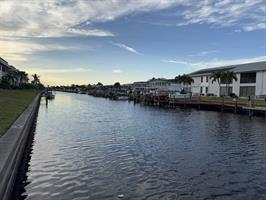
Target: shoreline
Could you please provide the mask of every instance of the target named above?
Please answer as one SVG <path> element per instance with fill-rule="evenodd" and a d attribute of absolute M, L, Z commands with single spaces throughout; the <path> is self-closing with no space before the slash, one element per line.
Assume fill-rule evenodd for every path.
<path fill-rule="evenodd" d="M 11 198 L 14 185 L 18 172 L 26 147 L 27 141 L 31 133 L 32 128 L 36 119 L 39 107 L 40 102 L 41 94 L 38 94 L 34 99 L 32 103 L 22 112 L 16 120 L 9 128 L 6 132 L 0 139 L 0 178 L 1 176 L 0 185 L 0 199 L 4 200 L 8 200 Z"/>
<path fill-rule="evenodd" d="M 174 109 L 178 107 L 183 109 L 187 109 L 204 110 L 208 111 L 225 112 L 235 114 L 243 115 L 247 115 L 250 117 L 255 116 L 262 117 L 266 117 L 266 107 L 264 106 L 255 106 L 253 107 L 246 104 L 240 101 L 241 102 L 235 101 L 227 101 L 223 102 L 218 100 L 204 100 L 204 98 L 200 99 L 197 99 L 193 97 L 192 99 L 172 99 L 162 100 L 159 98 L 150 98 L 146 99 L 142 95 L 142 97 L 135 99 L 128 99 L 128 101 L 132 101 L 135 103 L 144 104 L 142 105 L 149 106 L 162 107 L 172 109 Z M 89 95 L 94 97 L 98 97 L 107 98 L 111 100 L 115 100 L 110 98 L 88 94 Z"/>

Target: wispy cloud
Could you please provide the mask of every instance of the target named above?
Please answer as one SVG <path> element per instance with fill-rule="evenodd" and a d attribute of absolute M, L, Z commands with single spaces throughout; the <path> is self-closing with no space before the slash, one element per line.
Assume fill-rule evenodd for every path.
<path fill-rule="evenodd" d="M 95 23 L 111 21 L 131 13 L 144 12 L 152 11 L 167 8 L 178 3 L 180 1 L 170 0 L 137 1 L 133 0 L 125 1 L 121 0 L 111 1 L 107 0 L 99 1 L 86 1 L 82 0 L 68 1 L 48 0 L 50 1 L 36 0 L 32 1 L 22 0 L 18 3 L 18 0 L 2 0 L 0 3 L 0 36 L 15 37 L 50 37 L 89 36 L 97 36 L 99 37 L 114 36 L 114 34 L 107 30 L 99 29 L 95 28 Z"/>
<path fill-rule="evenodd" d="M 113 73 L 122 73 L 123 71 L 119 69 L 115 69 L 114 68 Z"/>
<path fill-rule="evenodd" d="M 135 54 L 142 55 L 142 54 L 137 51 L 137 50 L 122 43 L 113 43 L 113 45 L 114 45 L 125 50 Z"/>
<path fill-rule="evenodd" d="M 1 40 L 0 38 L 0 48 L 1 56 L 8 60 L 9 61 L 24 61 L 28 60 L 29 56 L 30 55 L 37 52 L 46 51 L 59 51 L 74 50 L 80 48 L 76 46 L 63 45 L 57 44 L 47 44 L 33 43 L 29 41 L 21 41 L 5 40 Z"/>
<path fill-rule="evenodd" d="M 265 17 L 265 23 L 254 23 L 245 25 L 243 28 L 245 31 L 251 31 L 259 29 L 266 29 L 266 15 Z M 266 11 L 265 12 L 266 14 Z"/>
<path fill-rule="evenodd" d="M 213 50 L 211 51 L 203 51 L 193 54 L 189 55 L 192 56 L 204 56 L 216 53 L 219 52 L 217 50 Z"/>
<path fill-rule="evenodd" d="M 183 19 L 176 24 L 179 26 L 194 24 L 208 24 L 223 27 L 235 26 L 245 31 L 251 31 L 266 28 L 266 21 L 265 17 L 266 7 L 264 0 L 245 0 L 237 1 L 233 0 L 213 1 L 200 1 L 195 4 L 189 4 L 184 11 L 179 14 Z"/>
<path fill-rule="evenodd" d="M 171 60 L 161 60 L 161 62 L 168 63 L 176 64 L 189 65 L 189 63 L 185 61 L 177 60 L 173 60 L 169 59 Z"/>
<path fill-rule="evenodd" d="M 114 20 L 120 17 L 134 13 L 148 12 L 170 8 L 182 8 L 178 12 L 179 17 L 176 17 L 177 25 L 180 26 L 192 24 L 208 24 L 220 26 L 238 26 L 245 31 L 251 31 L 266 28 L 266 22 L 265 18 L 266 6 L 264 0 L 243 0 L 237 1 L 233 0 L 211 1 L 198 1 L 196 4 L 194 0 L 131 0 L 125 1 L 121 0 L 109 1 L 111 0 L 93 1 L 77 0 L 73 1 L 53 0 L 46 1 L 40 0 L 28 1 L 30 0 L 21 0 L 18 4 L 18 0 L 0 0 L 0 36 L 11 37 L 55 37 L 86 36 L 109 37 L 116 34 L 104 29 L 98 28 L 95 24 Z"/>
<path fill-rule="evenodd" d="M 247 58 L 231 59 L 225 60 L 221 60 L 215 59 L 207 61 L 198 62 L 173 60 L 161 60 L 161 62 L 163 62 L 175 64 L 184 65 L 188 67 L 193 70 L 196 70 L 204 68 L 218 67 L 223 66 L 240 64 L 256 62 L 262 61 L 266 61 L 266 56 L 259 56 L 257 57 Z"/>
<path fill-rule="evenodd" d="M 200 62 L 193 62 L 189 64 L 194 68 L 198 69 L 205 68 L 215 67 L 231 65 L 241 64 L 248 63 L 263 61 L 266 61 L 266 56 L 257 56 L 259 57 L 243 58 L 235 59 L 219 60 L 217 59 L 208 61 Z"/>

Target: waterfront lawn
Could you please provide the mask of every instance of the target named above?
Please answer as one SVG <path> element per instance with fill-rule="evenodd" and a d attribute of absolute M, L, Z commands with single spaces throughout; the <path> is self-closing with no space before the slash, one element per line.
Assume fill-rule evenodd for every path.
<path fill-rule="evenodd" d="M 223 102 L 223 98 L 222 97 L 208 96 L 202 96 L 200 97 L 193 97 L 193 100 L 198 101 L 199 101 L 200 98 L 200 101 L 205 102 L 217 104 L 221 104 Z M 249 106 L 249 103 L 248 98 L 238 98 L 237 100 L 237 104 L 240 106 Z M 255 106 L 259 106 L 266 107 L 266 101 L 264 100 L 258 99 L 260 100 L 255 100 Z M 235 104 L 235 101 L 230 97 L 225 97 L 224 99 L 224 103 L 230 105 Z"/>
<path fill-rule="evenodd" d="M 33 100 L 36 95 L 37 95 L 37 91 L 31 90 L 1 90 L 0 88 L 0 137 L 3 135 L 10 126 L 17 118 L 27 107 Z"/>

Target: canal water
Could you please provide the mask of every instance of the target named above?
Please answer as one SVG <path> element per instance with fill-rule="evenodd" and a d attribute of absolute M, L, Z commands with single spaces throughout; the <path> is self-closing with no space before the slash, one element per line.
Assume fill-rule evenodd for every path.
<path fill-rule="evenodd" d="M 224 199 L 266 199 L 266 118 L 254 118 L 226 113 L 193 110 L 188 111 L 148 107 L 123 101 L 114 101 L 83 95 L 57 92 L 55 99 L 49 102 L 48 106 L 42 101 L 39 110 L 33 142 L 28 152 L 25 175 L 21 169 L 22 180 L 18 184 L 17 193 L 14 199 L 41 200 L 114 200 L 120 199 L 135 200 Z"/>

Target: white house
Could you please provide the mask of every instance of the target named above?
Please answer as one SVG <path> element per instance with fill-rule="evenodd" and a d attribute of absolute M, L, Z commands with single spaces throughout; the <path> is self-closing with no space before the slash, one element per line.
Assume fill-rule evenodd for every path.
<path fill-rule="evenodd" d="M 238 80 L 233 82 L 229 86 L 229 93 L 233 93 L 237 95 L 242 97 L 255 96 L 266 96 L 266 61 L 262 61 L 260 62 L 250 63 L 221 67 L 204 69 L 191 73 L 190 76 L 194 79 L 194 83 L 192 85 L 192 91 L 193 95 L 218 95 L 216 96 L 222 95 L 226 93 L 226 86 L 221 79 L 221 91 L 217 82 L 212 82 L 210 77 L 213 72 L 220 71 L 227 71 L 227 70 L 235 72 L 237 76 Z"/>
<path fill-rule="evenodd" d="M 171 79 L 159 78 L 154 78 L 144 82 L 134 82 L 131 86 L 132 89 L 138 91 L 148 92 L 153 91 L 160 91 L 175 92 L 179 92 L 183 89 L 183 85 L 178 83 Z"/>
<path fill-rule="evenodd" d="M 5 75 L 6 75 L 9 69 L 9 67 L 8 62 L 3 59 L 0 57 L 0 79 Z"/>
<path fill-rule="evenodd" d="M 134 91 L 143 91 L 147 89 L 148 87 L 148 83 L 145 81 L 138 81 L 140 82 L 135 82 L 130 85 L 131 89 Z"/>
<path fill-rule="evenodd" d="M 148 86 L 150 90 L 156 90 L 165 91 L 176 92 L 180 92 L 182 89 L 182 85 L 178 83 L 171 79 L 157 78 L 159 79 L 152 79 L 148 81 Z"/>
<path fill-rule="evenodd" d="M 21 71 L 20 71 L 13 66 L 8 64 L 8 62 L 4 60 L 4 59 L 0 57 L 0 82 L 2 78 L 2 77 L 9 73 L 14 75 L 15 80 L 12 84 L 14 85 L 18 85 L 27 83 L 29 79 L 28 78 L 26 73 Z"/>

